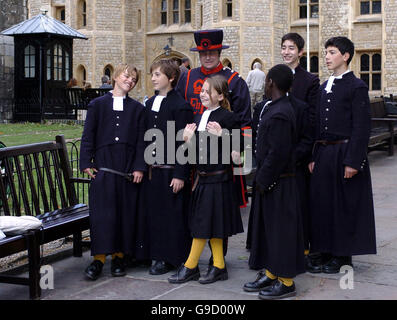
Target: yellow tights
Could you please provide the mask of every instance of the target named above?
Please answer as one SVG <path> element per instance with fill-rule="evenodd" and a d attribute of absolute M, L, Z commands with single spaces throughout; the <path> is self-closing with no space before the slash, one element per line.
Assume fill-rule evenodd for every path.
<path fill-rule="evenodd" d="M 266 268 L 265 272 L 266 276 L 271 279 L 273 280 L 277 278 L 281 282 L 286 286 L 288 287 L 293 285 L 293 280 L 292 278 L 288 278 L 278 277 L 274 275 L 269 271 Z"/>
<path fill-rule="evenodd" d="M 97 260 L 103 263 L 104 264 L 106 259 L 106 255 L 104 254 L 97 254 L 99 255 L 94 255 L 94 260 Z M 124 256 L 124 254 L 120 252 L 112 254 L 112 259 L 115 259 L 113 258 L 118 257 L 122 259 Z"/>
<path fill-rule="evenodd" d="M 191 250 L 188 258 L 184 265 L 189 269 L 193 269 L 197 267 L 200 257 L 207 241 L 206 239 L 194 238 L 192 244 Z M 211 238 L 210 241 L 213 257 L 214 262 L 214 266 L 220 269 L 226 268 L 225 267 L 223 252 L 223 239 L 217 238 Z"/>

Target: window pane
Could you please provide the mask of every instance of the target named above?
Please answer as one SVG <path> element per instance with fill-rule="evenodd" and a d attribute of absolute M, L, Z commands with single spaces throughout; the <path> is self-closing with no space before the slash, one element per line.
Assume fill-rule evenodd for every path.
<path fill-rule="evenodd" d="M 232 3 L 227 3 L 227 17 L 232 17 L 233 13 L 232 15 Z"/>
<path fill-rule="evenodd" d="M 309 2 L 314 3 L 318 3 L 318 0 L 312 0 Z"/>
<path fill-rule="evenodd" d="M 360 70 L 363 71 L 369 71 L 369 56 L 367 54 L 363 54 L 361 57 L 361 61 Z"/>
<path fill-rule="evenodd" d="M 310 15 L 311 15 L 312 18 L 318 18 L 318 5 L 315 5 L 310 7 L 311 11 Z"/>
<path fill-rule="evenodd" d="M 32 67 L 30 69 L 30 77 L 33 78 L 35 77 L 35 69 L 36 68 Z"/>
<path fill-rule="evenodd" d="M 369 74 L 361 74 L 360 77 L 367 85 L 369 88 Z"/>
<path fill-rule="evenodd" d="M 360 5 L 360 14 L 369 14 L 370 12 L 370 2 L 368 1 L 362 1 Z"/>
<path fill-rule="evenodd" d="M 381 90 L 381 74 L 373 74 L 372 77 L 372 90 Z"/>
<path fill-rule="evenodd" d="M 191 9 L 191 0 L 185 0 L 185 9 Z"/>
<path fill-rule="evenodd" d="M 179 12 L 173 12 L 173 23 L 177 23 L 175 24 L 179 23 Z"/>
<path fill-rule="evenodd" d="M 381 55 L 379 54 L 374 54 L 372 57 L 372 70 L 375 71 L 381 71 Z"/>
<path fill-rule="evenodd" d="M 173 0 L 173 10 L 178 10 L 179 8 L 179 0 Z"/>
<path fill-rule="evenodd" d="M 190 10 L 186 10 L 185 13 L 185 23 L 190 23 L 191 21 L 191 12 Z"/>
<path fill-rule="evenodd" d="M 318 57 L 316 56 L 312 56 L 310 59 L 310 72 L 314 73 L 318 73 Z"/>
<path fill-rule="evenodd" d="M 299 18 L 307 18 L 307 7 L 305 6 L 300 6 L 299 11 Z"/>
<path fill-rule="evenodd" d="M 302 68 L 306 70 L 307 68 L 307 58 L 306 56 L 302 56 L 300 59 L 300 65 Z"/>
<path fill-rule="evenodd" d="M 167 0 L 162 0 L 161 9 L 161 11 L 166 11 L 167 9 Z"/>
<path fill-rule="evenodd" d="M 373 1 L 372 4 L 372 13 L 381 13 L 381 1 Z"/>
<path fill-rule="evenodd" d="M 30 51 L 30 46 L 26 46 L 24 50 L 25 57 L 27 55 L 29 55 Z"/>
<path fill-rule="evenodd" d="M 306 4 L 307 2 L 307 0 L 300 0 L 299 2 L 302 4 Z"/>
<path fill-rule="evenodd" d="M 166 12 L 162 12 L 161 15 L 161 24 L 167 24 L 167 14 Z"/>
<path fill-rule="evenodd" d="M 30 63 L 29 55 L 25 55 L 24 64 L 25 68 L 28 67 L 29 67 L 29 61 Z"/>

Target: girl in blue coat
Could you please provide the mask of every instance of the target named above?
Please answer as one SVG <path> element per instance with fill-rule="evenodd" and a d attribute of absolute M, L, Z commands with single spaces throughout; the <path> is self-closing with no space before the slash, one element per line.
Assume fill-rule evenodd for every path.
<path fill-rule="evenodd" d="M 206 108 L 203 114 L 196 114 L 195 122 L 187 125 L 184 132 L 185 140 L 196 145 L 196 178 L 193 188 L 189 218 L 189 225 L 193 241 L 188 259 L 180 267 L 176 273 L 168 279 L 170 283 L 181 283 L 191 280 L 198 280 L 202 284 L 212 283 L 216 281 L 228 279 L 228 273 L 225 264 L 223 252 L 223 239 L 243 231 L 242 223 L 239 209 L 238 196 L 233 184 L 233 173 L 230 158 L 230 147 L 225 145 L 232 141 L 230 133 L 240 134 L 240 122 L 235 114 L 230 111 L 230 105 L 227 99 L 228 87 L 226 79 L 219 75 L 206 79 L 202 87 L 200 95 L 201 102 Z M 198 264 L 201 254 L 208 239 L 210 239 L 211 249 L 213 256 L 213 265 L 209 266 L 207 274 L 199 279 L 200 275 Z"/>

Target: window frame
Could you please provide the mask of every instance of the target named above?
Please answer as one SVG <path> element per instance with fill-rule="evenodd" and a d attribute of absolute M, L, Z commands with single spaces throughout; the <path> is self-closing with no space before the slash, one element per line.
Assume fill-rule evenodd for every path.
<path fill-rule="evenodd" d="M 375 15 L 381 15 L 382 13 L 382 1 L 380 0 L 358 0 L 358 7 L 357 12 L 358 10 L 358 15 L 362 16 Z M 368 2 L 369 4 L 369 12 L 367 13 L 362 13 L 361 10 L 362 3 L 365 3 L 363 2 Z M 373 3 L 376 2 L 380 2 L 380 12 L 373 12 Z"/>
<path fill-rule="evenodd" d="M 319 72 L 320 68 L 319 63 L 319 54 L 316 52 L 312 52 L 314 53 L 310 53 L 310 70 L 309 72 L 315 75 L 319 76 Z M 307 60 L 307 52 L 304 52 L 300 58 L 299 59 L 299 63 L 306 71 L 307 69 L 306 65 L 304 67 L 303 64 L 301 62 L 301 60 L 305 61 L 305 65 Z M 317 58 L 317 72 L 313 71 L 312 70 L 313 65 L 312 60 L 313 58 Z"/>
<path fill-rule="evenodd" d="M 31 44 L 27 44 L 24 46 L 23 53 L 23 78 L 26 79 L 35 79 L 36 77 L 36 61 L 37 51 L 35 46 Z M 26 55 L 26 49 L 28 49 L 28 53 Z M 28 77 L 26 72 L 28 69 Z M 28 57 L 28 60 L 26 60 L 26 57 Z M 28 65 L 25 63 L 28 62 Z"/>
<path fill-rule="evenodd" d="M 233 10 L 234 12 L 234 1 L 232 0 L 222 0 L 223 4 L 223 15 L 222 13 L 223 19 L 233 19 L 234 17 Z"/>
<path fill-rule="evenodd" d="M 362 79 L 362 75 L 368 75 L 368 83 L 366 83 L 368 86 L 369 91 L 374 91 L 381 92 L 382 90 L 382 75 L 383 71 L 382 62 L 382 55 L 381 51 L 363 51 L 358 54 L 358 68 L 359 78 Z M 367 55 L 368 55 L 369 59 L 368 64 L 369 62 L 369 70 L 362 70 L 361 62 L 362 56 Z M 375 55 L 379 55 L 380 57 L 380 70 L 373 70 L 373 56 Z M 373 75 L 378 75 L 380 76 L 380 80 L 379 89 L 373 89 Z"/>
<path fill-rule="evenodd" d="M 310 11 L 310 15 L 309 19 L 318 19 L 319 17 L 319 0 L 309 0 Z M 300 19 L 307 19 L 306 15 L 307 9 L 307 4 L 306 0 L 305 3 L 301 3 L 300 0 L 297 0 L 297 18 Z M 313 10 L 312 12 L 314 6 L 317 6 L 317 16 L 313 16 Z M 305 17 L 301 17 L 301 8 L 306 8 L 304 9 L 305 15 Z M 312 2 L 315 1 L 317 2 Z"/>

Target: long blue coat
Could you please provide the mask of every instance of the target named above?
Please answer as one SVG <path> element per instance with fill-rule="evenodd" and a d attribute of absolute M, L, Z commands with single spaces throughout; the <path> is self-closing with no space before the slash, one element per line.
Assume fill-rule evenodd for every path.
<path fill-rule="evenodd" d="M 296 116 L 288 97 L 283 97 L 270 103 L 263 112 L 258 124 L 256 151 L 257 163 L 257 169 L 255 178 L 256 192 L 252 211 L 251 250 L 249 261 L 249 266 L 253 269 L 259 269 L 266 268 L 276 276 L 293 278 L 298 274 L 304 272 L 304 257 L 302 224 L 299 203 L 297 186 L 294 175 L 295 166 Z"/>
<path fill-rule="evenodd" d="M 91 168 L 108 168 L 125 173 L 131 173 L 135 171 L 146 171 L 146 165 L 144 161 L 144 106 L 129 97 L 124 98 L 123 111 L 114 111 L 112 93 L 109 92 L 103 96 L 93 100 L 89 105 L 81 142 L 80 157 L 80 169 Z M 145 259 L 147 244 L 141 231 L 145 229 L 141 211 L 137 210 L 140 185 L 127 181 L 124 177 L 100 170 L 91 182 L 89 194 L 91 254 L 109 254 L 117 252 L 127 253 L 139 259 Z"/>
<path fill-rule="evenodd" d="M 367 148 L 369 139 L 371 122 L 370 117 L 370 106 L 368 94 L 368 88 L 363 81 L 355 77 L 354 72 L 349 72 L 340 79 L 335 79 L 330 93 L 325 92 L 326 82 L 321 85 L 317 109 L 316 134 L 317 140 L 335 141 L 340 140 L 348 140 L 347 143 L 328 145 L 317 143 L 314 149 L 313 160 L 315 164 L 312 176 L 310 197 L 311 205 L 311 246 L 314 251 L 331 253 L 336 256 L 346 256 L 376 253 L 375 227 L 372 189 L 370 171 L 367 155 Z M 358 174 L 349 179 L 344 179 L 344 169 L 346 165 L 358 170 Z"/>
<path fill-rule="evenodd" d="M 174 168 L 154 168 L 150 169 L 151 174 L 145 176 L 143 183 L 144 196 L 142 206 L 148 219 L 148 233 L 150 237 L 150 255 L 153 260 L 165 261 L 176 267 L 186 260 L 191 246 L 191 238 L 188 223 L 188 209 L 191 191 L 190 184 L 190 164 L 179 164 L 175 153 L 184 141 L 176 141 L 175 136 L 168 136 L 167 123 L 173 123 L 177 132 L 185 128 L 186 124 L 193 122 L 193 111 L 189 105 L 175 90 L 171 90 L 162 101 L 159 112 L 152 111 L 155 95 L 146 102 L 145 113 L 148 129 L 157 129 L 161 131 L 165 142 L 163 161 L 156 161 L 155 165 L 165 165 L 170 166 Z M 173 193 L 170 184 L 173 178 L 184 180 L 185 186 L 177 194 Z M 159 143 L 158 136 L 147 142 L 149 147 Z M 175 143 L 175 148 L 171 158 L 167 158 L 173 148 L 167 142 Z M 162 151 L 159 146 L 152 151 L 157 153 Z"/>

